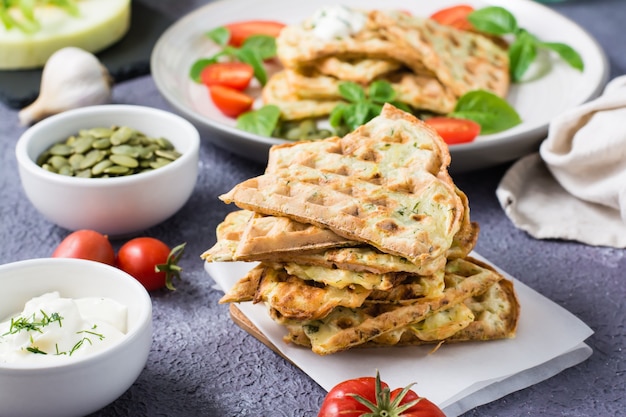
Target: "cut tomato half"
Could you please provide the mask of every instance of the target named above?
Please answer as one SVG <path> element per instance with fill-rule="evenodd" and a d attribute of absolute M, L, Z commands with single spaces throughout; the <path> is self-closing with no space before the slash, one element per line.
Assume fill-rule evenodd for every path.
<path fill-rule="evenodd" d="M 217 63 L 209 65 L 202 70 L 200 77 L 202 83 L 209 87 L 219 85 L 229 87 L 241 91 L 247 88 L 254 75 L 254 70 L 252 66 L 246 63 L 238 62 L 226 62 L 222 63 Z"/>
<path fill-rule="evenodd" d="M 211 98 L 216 107 L 225 115 L 231 117 L 236 117 L 245 112 L 251 109 L 254 99 L 248 95 L 238 90 L 220 85 L 216 85 L 208 87 Z"/>
<path fill-rule="evenodd" d="M 457 118 L 443 117 L 434 117 L 425 120 L 425 123 L 432 127 L 442 138 L 448 145 L 472 142 L 479 134 L 481 128 L 479 124 L 471 120 Z"/>
<path fill-rule="evenodd" d="M 454 27 L 461 30 L 472 30 L 473 26 L 468 19 L 468 15 L 475 10 L 472 6 L 462 4 L 442 9 L 431 15 L 430 18 L 441 24 Z"/>
<path fill-rule="evenodd" d="M 238 47 L 249 37 L 253 35 L 265 35 L 273 37 L 277 37 L 285 26 L 285 24 L 276 21 L 262 20 L 250 20 L 246 21 L 236 22 L 224 25 L 230 32 L 229 44 Z"/>

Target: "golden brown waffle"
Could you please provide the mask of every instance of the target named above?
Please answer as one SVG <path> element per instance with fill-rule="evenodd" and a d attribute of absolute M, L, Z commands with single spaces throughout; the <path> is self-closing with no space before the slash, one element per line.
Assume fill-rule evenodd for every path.
<path fill-rule="evenodd" d="M 485 36 L 439 24 L 431 19 L 413 16 L 400 12 L 384 12 L 376 10 L 370 13 L 370 17 L 380 29 L 383 36 L 395 44 L 397 49 L 406 49 L 416 51 L 420 57 L 420 65 L 424 65 L 431 72 L 447 87 L 459 97 L 472 90 L 486 90 L 504 98 L 510 88 L 508 52 Z M 406 63 L 410 68 L 412 63 Z"/>
<path fill-rule="evenodd" d="M 313 142 L 302 142 L 271 147 L 266 174 L 243 182 L 219 198 L 228 203 L 234 203 L 241 208 L 268 215 L 283 217 L 329 229 L 341 236 L 369 244 L 385 252 L 404 257 L 417 264 L 443 256 L 450 247 L 454 236 L 461 228 L 464 217 L 463 201 L 457 194 L 447 169 L 450 159 L 447 147 L 436 133 L 417 118 L 386 104 L 381 115 L 342 138 L 334 138 Z"/>
<path fill-rule="evenodd" d="M 394 60 L 372 59 L 349 59 L 343 60 L 337 57 L 326 57 L 314 63 L 313 67 L 322 74 L 328 75 L 341 80 L 355 82 L 361 84 L 368 84 L 382 76 L 402 68 L 402 64 Z"/>
<path fill-rule="evenodd" d="M 219 302 L 227 303 L 253 301 L 254 303 L 263 302 L 282 320 L 311 320 L 324 318 L 336 307 L 356 308 L 366 303 L 409 304 L 418 299 L 442 297 L 444 288 L 444 269 L 426 277 L 402 273 L 398 274 L 357 274 L 350 271 L 333 270 L 316 267 L 303 267 L 299 265 L 286 265 L 261 263 L 251 270 L 230 289 Z"/>
<path fill-rule="evenodd" d="M 420 299 L 408 305 L 366 303 L 360 308 L 336 307 L 325 319 L 305 322 L 283 321 L 290 333 L 285 340 L 311 347 L 314 352 L 325 355 L 360 346 L 432 343 L 443 340 L 486 340 L 513 336 L 518 318 L 519 308 L 514 293 L 508 291 L 511 287 L 507 284 L 493 287 L 504 278 L 487 265 L 472 258 L 451 260 L 446 267 L 444 296 L 436 299 Z M 491 314 L 484 313 L 491 310 Z"/>
<path fill-rule="evenodd" d="M 377 79 L 389 82 L 396 94 L 395 100 L 415 108 L 440 113 L 448 113 L 452 111 L 458 99 L 433 76 L 415 74 L 406 70 L 386 74 Z M 339 89 L 341 83 L 347 80 L 321 74 L 318 70 L 310 71 L 288 69 L 284 70 L 285 77 L 283 86 L 291 91 L 293 97 L 303 101 L 318 100 L 321 105 L 314 107 L 318 116 L 323 104 L 333 100 L 337 101 L 342 99 Z M 280 108 L 280 102 L 273 103 L 267 100 L 264 104 L 277 104 Z"/>
<path fill-rule="evenodd" d="M 284 120 L 299 120 L 307 118 L 315 118 L 327 116 L 338 104 L 342 103 L 342 100 L 332 99 L 327 100 L 309 99 L 304 99 L 299 96 L 290 88 L 284 71 L 280 71 L 271 76 L 262 90 L 262 101 L 266 104 L 276 105 L 281 110 L 281 118 Z"/>
<path fill-rule="evenodd" d="M 318 60 L 332 56 L 341 59 L 380 59 L 396 61 L 411 69 L 414 74 L 435 76 L 445 87 L 450 89 L 457 98 L 469 91 L 477 89 L 485 89 L 502 97 L 506 96 L 509 86 L 508 65 L 508 56 L 506 51 L 490 39 L 482 35 L 439 24 L 431 19 L 408 15 L 401 12 L 384 12 L 380 10 L 368 11 L 366 25 L 361 31 L 351 36 L 326 40 L 320 39 L 314 34 L 312 21 L 306 20 L 298 25 L 289 25 L 281 33 L 277 40 L 277 55 L 285 67 L 296 69 L 314 67 Z"/>

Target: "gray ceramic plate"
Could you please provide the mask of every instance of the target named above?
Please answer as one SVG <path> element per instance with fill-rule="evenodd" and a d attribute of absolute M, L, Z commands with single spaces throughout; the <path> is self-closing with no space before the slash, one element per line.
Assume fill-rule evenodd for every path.
<path fill-rule="evenodd" d="M 513 160 L 534 151 L 546 136 L 549 123 L 555 116 L 598 95 L 606 82 L 608 71 L 606 56 L 595 40 L 574 22 L 544 6 L 529 0 L 493 0 L 487 1 L 469 0 L 465 2 L 478 8 L 490 5 L 501 5 L 514 14 L 519 25 L 545 41 L 568 43 L 582 55 L 585 65 L 584 73 L 576 71 L 554 57 L 546 56 L 542 63 L 549 66 L 548 74 L 534 80 L 512 85 L 507 99 L 523 118 L 523 123 L 511 129 L 497 134 L 481 136 L 471 143 L 450 146 L 453 173 L 478 169 Z M 265 163 L 270 146 L 285 142 L 280 139 L 263 137 L 238 130 L 233 119 L 223 116 L 213 105 L 204 86 L 194 83 L 188 76 L 191 65 L 199 58 L 211 56 L 217 49 L 204 35 L 210 29 L 232 22 L 253 19 L 278 20 L 288 24 L 299 22 L 313 13 L 321 5 L 316 2 L 299 2 L 296 8 L 292 0 L 230 0 L 211 3 L 196 10 L 174 23 L 158 40 L 151 55 L 151 71 L 158 89 L 174 109 L 197 126 L 203 137 L 221 147 L 250 159 Z M 428 15 L 441 8 L 458 4 L 458 0 L 418 0 L 408 6 L 405 0 L 328 0 L 324 5 L 336 3 L 365 9 L 384 8 L 395 8 L 408 10 L 417 15 Z"/>

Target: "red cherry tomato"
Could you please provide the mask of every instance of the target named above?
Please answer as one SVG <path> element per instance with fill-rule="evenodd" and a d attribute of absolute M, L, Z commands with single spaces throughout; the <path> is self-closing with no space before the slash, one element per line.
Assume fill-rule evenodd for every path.
<path fill-rule="evenodd" d="M 415 400 L 419 400 L 417 404 L 402 414 L 402 416 L 411 417 L 445 417 L 445 415 L 440 408 L 426 398 L 420 397 L 413 391 L 409 390 L 401 400 L 399 404 L 401 406 Z M 401 394 L 403 388 L 396 388 L 391 393 L 391 399 L 392 401 Z"/>
<path fill-rule="evenodd" d="M 276 21 L 258 20 L 252 20 L 248 21 L 244 21 L 231 23 L 224 26 L 230 31 L 230 35 L 229 44 L 238 47 L 249 37 L 253 35 L 265 35 L 275 37 L 279 35 L 281 30 L 285 27 L 285 24 Z"/>
<path fill-rule="evenodd" d="M 252 66 L 248 64 L 240 62 L 226 62 L 222 63 L 217 63 L 209 65 L 203 69 L 200 75 L 202 83 L 209 87 L 219 85 L 232 88 L 241 91 L 247 88 L 254 75 L 254 70 Z"/>
<path fill-rule="evenodd" d="M 76 258 L 96 261 L 111 265 L 115 265 L 115 252 L 107 236 L 101 234 L 92 230 L 78 230 L 69 235 L 57 246 L 51 257 L 62 258 Z"/>
<path fill-rule="evenodd" d="M 471 120 L 446 117 L 434 117 L 425 120 L 425 123 L 432 127 L 442 138 L 448 145 L 472 142 L 479 134 L 481 128 L 479 124 Z"/>
<path fill-rule="evenodd" d="M 472 30 L 473 26 L 468 19 L 469 14 L 475 10 L 471 5 L 464 5 L 462 4 L 442 9 L 431 15 L 430 18 L 441 24 L 451 26 L 463 30 Z"/>
<path fill-rule="evenodd" d="M 251 109 L 254 101 L 253 98 L 235 89 L 219 85 L 215 85 L 208 88 L 212 100 L 216 107 L 224 114 L 230 117 L 236 117 L 245 112 Z"/>
<path fill-rule="evenodd" d="M 118 251 L 116 266 L 135 278 L 149 291 L 151 291 L 166 287 L 173 290 L 172 277 L 180 277 L 181 268 L 176 264 L 182 255 L 185 243 L 171 250 L 166 244 L 157 239 L 149 237 L 140 237 L 129 240 Z"/>
<path fill-rule="evenodd" d="M 358 417 L 364 415 L 378 415 L 412 417 L 445 417 L 444 413 L 433 403 L 419 396 L 413 391 L 409 389 L 401 397 L 403 389 L 396 389 L 390 393 L 388 384 L 382 382 L 377 374 L 376 378 L 372 377 L 355 378 L 341 382 L 331 389 L 325 398 L 319 412 L 318 417 Z M 407 409 L 400 413 L 398 408 L 409 404 Z M 372 407 L 359 401 L 358 397 L 372 404 Z"/>

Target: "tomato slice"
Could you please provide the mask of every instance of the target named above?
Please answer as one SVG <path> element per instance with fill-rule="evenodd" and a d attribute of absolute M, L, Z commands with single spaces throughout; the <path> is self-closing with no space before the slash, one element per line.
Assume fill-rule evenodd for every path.
<path fill-rule="evenodd" d="M 274 37 L 278 36 L 280 32 L 285 26 L 285 24 L 276 21 L 262 20 L 251 20 L 247 21 L 236 22 L 224 25 L 230 32 L 231 35 L 229 41 L 230 45 L 238 47 L 250 36 L 255 35 L 265 35 Z"/>
<path fill-rule="evenodd" d="M 434 117 L 425 120 L 425 123 L 432 127 L 442 138 L 448 145 L 472 142 L 479 134 L 481 128 L 479 124 L 471 120 L 446 117 Z"/>
<path fill-rule="evenodd" d="M 462 4 L 442 9 L 431 15 L 430 18 L 441 24 L 451 26 L 461 30 L 472 30 L 473 26 L 468 19 L 468 15 L 475 10 L 472 6 Z"/>
<path fill-rule="evenodd" d="M 245 112 L 251 109 L 254 99 L 248 95 L 232 88 L 219 85 L 209 86 L 210 95 L 216 107 L 224 114 L 230 117 L 236 117 Z"/>
<path fill-rule="evenodd" d="M 200 77 L 202 83 L 210 87 L 211 86 L 220 85 L 232 88 L 241 91 L 248 87 L 254 75 L 254 70 L 252 66 L 246 63 L 238 62 L 225 62 L 223 63 L 217 63 L 209 65 L 202 70 Z"/>

